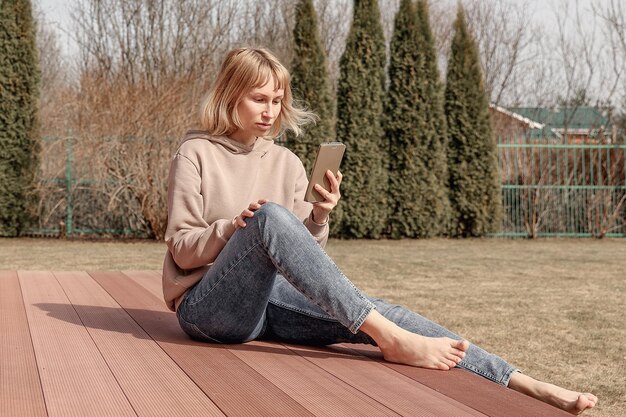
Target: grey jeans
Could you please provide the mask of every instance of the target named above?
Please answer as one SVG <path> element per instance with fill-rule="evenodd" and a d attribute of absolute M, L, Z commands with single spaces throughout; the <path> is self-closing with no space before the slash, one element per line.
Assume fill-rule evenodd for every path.
<path fill-rule="evenodd" d="M 462 339 L 443 327 L 403 307 L 387 303 L 382 299 L 369 297 L 358 290 L 317 243 L 303 224 L 290 212 L 277 204 L 266 203 L 250 218 L 246 219 L 247 226 L 235 232 L 203 279 L 188 291 L 177 311 L 178 319 L 183 330 L 194 339 L 216 343 L 241 343 L 256 339 L 274 340 L 298 344 L 325 345 L 342 342 L 376 344 L 369 336 L 358 330 L 370 311 L 375 308 L 384 316 L 406 330 L 429 337 L 447 336 L 456 339 Z M 507 386 L 511 375 L 516 369 L 497 356 L 471 345 L 465 357 L 458 366 L 503 385 Z"/>

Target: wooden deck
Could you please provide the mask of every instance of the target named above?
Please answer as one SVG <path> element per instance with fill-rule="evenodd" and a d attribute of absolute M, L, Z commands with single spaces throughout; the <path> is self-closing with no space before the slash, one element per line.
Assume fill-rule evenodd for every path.
<path fill-rule="evenodd" d="M 154 271 L 112 272 L 56 272 L 0 271 L 0 417 L 75 416 L 79 417 L 102 416 L 168 416 L 448 416 L 452 417 L 475 416 L 565 416 L 569 414 L 460 370 L 432 371 L 383 362 L 376 348 L 360 345 L 335 345 L 327 349 L 259 342 L 240 345 L 213 345 L 191 341 L 179 328 L 175 315 L 167 310 L 161 298 L 160 274 Z"/>

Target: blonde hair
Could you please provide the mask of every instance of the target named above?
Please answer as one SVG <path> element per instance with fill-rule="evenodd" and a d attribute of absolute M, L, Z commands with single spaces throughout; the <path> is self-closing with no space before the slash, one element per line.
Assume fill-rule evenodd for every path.
<path fill-rule="evenodd" d="M 317 117 L 314 113 L 300 107 L 294 102 L 290 86 L 290 76 L 288 71 L 269 50 L 262 48 L 236 48 L 227 54 L 219 73 L 201 108 L 201 122 L 203 129 L 214 135 L 229 135 L 242 126 L 238 114 L 237 107 L 244 96 L 253 89 L 263 87 L 272 78 L 277 89 L 284 89 L 284 94 L 281 105 L 281 110 L 268 134 L 272 138 L 278 137 L 287 130 L 291 130 L 297 137 L 302 131 L 302 126 L 307 123 L 316 121 Z"/>

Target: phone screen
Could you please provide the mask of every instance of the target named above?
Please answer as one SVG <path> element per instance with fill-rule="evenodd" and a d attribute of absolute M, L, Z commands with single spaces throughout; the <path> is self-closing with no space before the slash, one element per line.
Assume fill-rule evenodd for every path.
<path fill-rule="evenodd" d="M 330 191 L 330 183 L 326 175 L 326 171 L 329 170 L 336 176 L 340 166 L 346 147 L 343 143 L 337 142 L 327 142 L 320 145 L 317 152 L 306 193 L 305 197 L 305 201 L 312 202 L 320 202 L 325 200 L 314 188 L 315 184 L 320 184 L 325 189 Z"/>

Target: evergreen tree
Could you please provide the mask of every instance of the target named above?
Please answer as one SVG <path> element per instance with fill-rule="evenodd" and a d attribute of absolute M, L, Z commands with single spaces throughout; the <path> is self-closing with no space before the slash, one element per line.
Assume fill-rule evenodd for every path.
<path fill-rule="evenodd" d="M 441 87 L 436 62 L 435 48 L 424 2 L 419 2 L 416 10 L 411 0 L 402 0 L 395 19 L 394 33 L 390 48 L 391 52 L 389 73 L 390 84 L 385 115 L 386 134 L 390 145 L 389 197 L 390 201 L 390 229 L 392 237 L 426 237 L 439 234 L 447 223 L 449 204 L 447 192 L 447 171 L 445 153 L 445 122 Z"/>
<path fill-rule="evenodd" d="M 340 75 L 337 94 L 337 138 L 346 144 L 347 148 L 342 170 L 345 174 L 341 189 L 343 197 L 340 202 L 332 230 L 344 237 L 360 237 L 379 238 L 383 232 L 387 221 L 387 146 L 383 145 L 383 130 L 381 124 L 385 77 L 385 46 L 377 0 L 355 0 L 352 24 L 348 36 L 345 51 L 340 61 Z M 336 217 L 342 217 L 338 223 Z"/>
<path fill-rule="evenodd" d="M 35 38 L 35 25 L 30 1 L 26 0 L 0 1 L 0 228 L 0 236 L 16 236 L 27 225 L 35 200 L 34 186 L 35 174 L 38 168 L 39 144 L 37 134 L 37 115 L 39 74 Z"/>
<path fill-rule="evenodd" d="M 427 0 L 419 0 L 417 4 L 418 20 L 418 26 L 422 41 L 421 56 L 424 64 L 425 88 L 424 97 L 425 105 L 424 112 L 425 118 L 424 143 L 428 144 L 426 160 L 430 171 L 434 177 L 431 200 L 433 205 L 432 214 L 437 226 L 432 228 L 431 235 L 437 235 L 449 234 L 451 209 L 449 197 L 448 180 L 449 182 L 447 153 L 448 149 L 448 136 L 444 104 L 444 91 L 437 63 L 437 56 L 435 40 L 431 30 Z"/>
<path fill-rule="evenodd" d="M 501 217 L 501 195 L 495 142 L 491 129 L 488 108 L 488 101 L 484 87 L 476 43 L 468 31 L 463 10 L 460 4 L 454 26 L 455 32 L 452 42 L 447 74 L 447 80 L 445 94 L 445 106 L 449 136 L 449 145 L 448 154 L 450 182 L 450 197 L 453 214 L 453 233 L 457 236 L 481 236 L 499 229 Z"/>
<path fill-rule="evenodd" d="M 296 7 L 294 35 L 294 47 L 291 73 L 292 77 L 292 87 L 296 98 L 302 101 L 320 117 L 316 125 L 307 127 L 305 133 L 298 137 L 288 136 L 286 145 L 301 158 L 309 175 L 317 148 L 320 143 L 334 140 L 335 136 L 333 115 L 334 107 L 330 80 L 328 75 L 326 58 L 318 30 L 318 23 L 312 0 L 300 0 Z"/>

